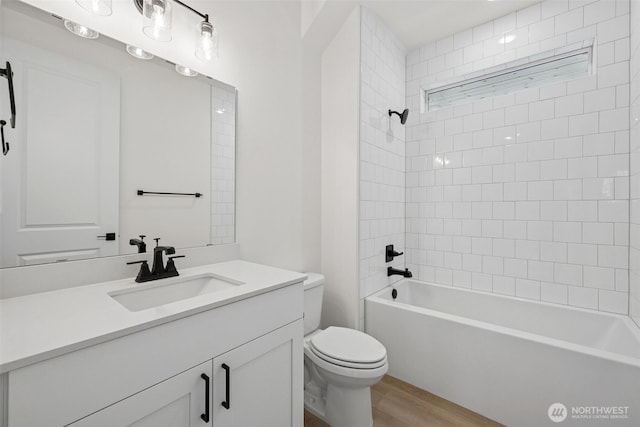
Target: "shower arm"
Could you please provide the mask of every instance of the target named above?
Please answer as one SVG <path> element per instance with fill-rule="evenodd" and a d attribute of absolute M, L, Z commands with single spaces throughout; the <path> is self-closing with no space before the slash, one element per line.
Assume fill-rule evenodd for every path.
<path fill-rule="evenodd" d="M 393 111 L 389 109 L 388 112 L 388 114 L 391 118 L 392 114 L 396 114 L 401 120 L 402 116 L 399 112 Z"/>

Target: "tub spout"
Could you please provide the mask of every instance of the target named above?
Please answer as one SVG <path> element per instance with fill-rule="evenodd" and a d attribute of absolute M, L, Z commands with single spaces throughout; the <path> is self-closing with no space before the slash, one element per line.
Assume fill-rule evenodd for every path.
<path fill-rule="evenodd" d="M 388 267 L 387 270 L 387 275 L 388 277 L 394 275 L 400 275 L 406 278 L 410 278 L 412 277 L 412 273 L 406 267 L 404 271 L 399 269 L 396 269 L 392 267 Z"/>

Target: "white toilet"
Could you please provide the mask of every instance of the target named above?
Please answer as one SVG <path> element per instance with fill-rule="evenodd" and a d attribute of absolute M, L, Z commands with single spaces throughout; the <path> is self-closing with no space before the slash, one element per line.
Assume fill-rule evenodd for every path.
<path fill-rule="evenodd" d="M 372 418 L 370 387 L 378 382 L 388 370 L 388 365 L 385 347 L 374 338 L 362 332 L 352 329 L 337 327 L 330 327 L 324 330 L 319 329 L 325 278 L 322 274 L 308 273 L 308 278 L 304 283 L 304 396 L 305 408 L 334 427 L 371 427 L 373 423 Z"/>

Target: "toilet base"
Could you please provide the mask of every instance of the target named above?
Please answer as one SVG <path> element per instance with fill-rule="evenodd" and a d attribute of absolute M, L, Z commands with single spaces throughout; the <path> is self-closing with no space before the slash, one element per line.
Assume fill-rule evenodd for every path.
<path fill-rule="evenodd" d="M 305 390 L 304 395 L 304 408 L 309 412 L 315 416 L 323 421 L 328 422 L 325 415 L 326 414 L 325 407 L 325 400 L 316 396 L 316 395 Z"/>
<path fill-rule="evenodd" d="M 350 388 L 336 387 L 330 384 L 327 386 L 326 403 L 326 420 L 331 427 L 372 427 L 373 423 L 372 416 L 371 395 L 369 387 L 361 388 Z"/>
<path fill-rule="evenodd" d="M 332 427 L 372 427 L 373 424 L 370 392 L 370 388 L 358 389 L 347 389 L 339 387 L 335 387 L 328 385 L 326 392 L 327 398 L 325 399 L 305 390 L 304 395 L 304 405 L 305 409 L 321 420 L 326 422 Z"/>

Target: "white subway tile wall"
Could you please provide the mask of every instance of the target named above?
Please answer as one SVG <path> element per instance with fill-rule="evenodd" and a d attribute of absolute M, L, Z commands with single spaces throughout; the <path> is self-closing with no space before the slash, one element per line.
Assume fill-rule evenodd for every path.
<path fill-rule="evenodd" d="M 234 90 L 212 86 L 212 146 L 211 150 L 212 162 L 211 180 L 212 184 L 211 213 L 211 229 L 210 244 L 227 244 L 235 241 L 235 159 L 235 133 L 236 95 Z"/>
<path fill-rule="evenodd" d="M 401 125 L 398 116 L 388 117 L 388 109 L 403 112 L 405 105 L 405 66 L 406 50 L 402 44 L 375 14 L 363 7 L 361 17 L 361 92 L 360 115 L 360 248 L 359 252 L 360 298 L 360 328 L 364 326 L 364 298 L 398 280 L 399 276 L 387 277 L 386 270 L 387 265 L 404 268 L 405 256 L 398 257 L 390 264 L 385 263 L 385 245 L 393 244 L 398 252 L 405 252 L 405 127 Z M 442 58 L 443 62 L 453 40 L 441 42 L 439 49 L 443 51 Z M 419 116 L 419 110 L 412 110 L 408 116 Z"/>
<path fill-rule="evenodd" d="M 580 2 L 549 0 L 434 42 L 408 53 L 406 65 L 406 102 L 411 111 L 406 129 L 406 264 L 420 280 L 539 300 L 625 314 L 629 306 L 628 280 L 629 254 L 629 52 L 629 0 Z M 533 60 L 551 50 L 568 51 L 593 43 L 594 55 L 593 76 L 490 98 L 433 112 L 424 111 L 423 91 L 526 60 Z M 640 186 L 632 181 L 632 255 L 640 252 L 640 211 L 633 217 L 640 196 Z M 632 62 L 638 59 L 637 39 L 631 57 L 635 81 L 631 81 L 632 116 L 638 117 L 638 66 Z M 631 147 L 640 168 L 639 127 L 633 127 Z M 640 268 L 631 282 L 637 308 L 640 289 Z M 385 264 L 374 259 L 376 270 Z M 637 182 L 640 171 L 631 169 Z M 370 121 L 369 115 L 363 115 L 363 124 Z M 374 264 L 368 264 L 364 272 L 370 272 Z"/>
<path fill-rule="evenodd" d="M 631 12 L 630 63 L 630 98 L 631 102 L 630 115 L 630 219 L 629 225 L 630 267 L 629 276 L 630 306 L 630 315 L 640 327 L 640 0 L 631 0 Z M 620 57 L 624 57 L 623 51 Z"/>

